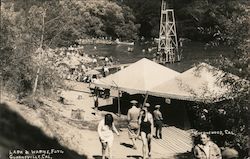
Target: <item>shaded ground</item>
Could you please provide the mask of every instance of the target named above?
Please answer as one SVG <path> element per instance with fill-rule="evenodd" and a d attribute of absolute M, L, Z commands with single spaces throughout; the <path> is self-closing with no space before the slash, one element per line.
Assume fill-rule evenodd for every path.
<path fill-rule="evenodd" d="M 151 113 L 155 110 L 154 106 L 158 104 L 161 105 L 160 111 L 162 112 L 164 121 L 163 120 L 164 124 L 177 127 L 181 129 L 187 130 L 191 128 L 189 120 L 189 116 L 188 116 L 186 107 L 193 103 L 189 102 L 176 100 L 171 100 L 171 101 L 170 105 L 165 102 L 165 98 L 156 97 L 148 95 L 147 102 L 151 104 L 150 111 Z M 120 99 L 120 101 L 121 109 L 120 107 L 121 114 L 126 115 L 128 111 L 131 107 L 131 105 L 130 101 L 133 100 L 137 100 L 141 105 L 144 101 L 144 97 L 140 94 L 130 95 L 123 93 L 123 95 Z M 112 104 L 105 105 L 101 105 L 98 110 L 111 112 L 115 113 L 118 113 L 118 100 L 119 99 L 115 98 Z"/>
<path fill-rule="evenodd" d="M 59 143 L 56 138 L 51 138 L 47 136 L 38 128 L 29 124 L 25 119 L 15 112 L 9 109 L 7 105 L 5 104 L 1 104 L 0 107 L 0 143 L 0 151 L 1 159 L 5 159 L 9 158 L 9 151 L 18 150 L 52 150 L 50 149 L 58 150 L 62 150 L 63 153 L 59 153 L 53 154 L 50 156 L 54 159 L 81 159 L 88 158 L 84 155 L 80 155 L 76 152 L 65 147 L 59 144 Z"/>
<path fill-rule="evenodd" d="M 193 156 L 191 152 L 187 152 L 185 153 L 181 153 L 174 156 L 175 159 L 192 159 L 193 157 Z"/>

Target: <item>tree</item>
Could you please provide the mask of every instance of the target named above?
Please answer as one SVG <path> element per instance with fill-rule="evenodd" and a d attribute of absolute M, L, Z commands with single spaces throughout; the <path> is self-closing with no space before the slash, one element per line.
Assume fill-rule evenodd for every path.
<path fill-rule="evenodd" d="M 244 34 L 238 34 L 238 36 L 233 36 L 229 37 L 230 33 L 235 32 L 235 30 L 244 32 L 247 29 L 237 28 L 243 25 L 239 25 L 246 15 L 245 9 L 248 4 L 246 0 L 239 1 L 235 0 L 219 1 L 221 0 L 202 0 L 200 1 L 192 0 L 184 2 L 183 0 L 178 0 L 175 4 L 176 14 L 182 25 L 178 25 L 180 30 L 183 35 L 192 39 L 201 40 L 208 42 L 214 40 L 227 41 L 230 39 L 217 39 L 222 38 L 226 35 L 230 38 L 239 38 Z M 237 39 L 231 39 L 231 41 L 235 41 Z"/>
<path fill-rule="evenodd" d="M 1 75 L 6 82 L 5 85 L 12 91 L 18 94 L 21 93 L 29 94 L 33 87 L 36 91 L 36 86 L 39 89 L 48 88 L 48 90 L 57 85 L 60 84 L 60 80 L 55 80 L 57 77 L 56 71 L 53 67 L 53 59 L 47 57 L 47 48 L 54 48 L 63 46 L 67 47 L 76 44 L 76 40 L 82 38 L 96 36 L 94 37 L 111 36 L 116 38 L 119 37 L 125 39 L 136 39 L 138 28 L 135 24 L 135 19 L 128 7 L 118 5 L 114 2 L 106 0 L 100 1 L 93 1 L 89 0 L 85 1 L 76 0 L 68 1 L 64 0 L 50 1 L 31 0 L 27 1 L 21 0 L 19 1 L 4 1 L 1 5 L 1 51 Z M 38 79 L 38 72 L 42 78 Z"/>
<path fill-rule="evenodd" d="M 75 19 L 76 24 L 81 24 L 83 29 L 83 35 L 96 36 L 96 37 L 107 36 L 111 36 L 115 38 L 119 37 L 126 39 L 136 39 L 137 37 L 138 27 L 135 23 L 135 18 L 132 14 L 132 11 L 128 7 L 124 6 L 118 6 L 115 2 L 104 0 L 106 1 L 78 1 L 77 0 L 70 2 L 72 3 L 64 6 L 69 10 L 77 10 L 75 14 L 76 14 L 79 19 Z"/>
<path fill-rule="evenodd" d="M 249 66 L 249 58 L 250 46 L 249 42 L 250 28 L 250 18 L 249 5 L 247 5 L 242 1 L 221 1 L 221 5 L 208 12 L 212 15 L 212 13 L 217 14 L 218 19 L 213 21 L 214 25 L 209 26 L 212 32 L 207 32 L 205 28 L 203 32 L 210 36 L 210 44 L 217 45 L 224 44 L 234 48 L 234 55 L 231 57 L 221 57 L 213 61 L 209 62 L 228 73 L 222 78 L 223 82 L 229 84 L 231 87 L 231 92 L 227 94 L 227 98 L 224 102 L 212 104 L 200 104 L 194 108 L 195 112 L 200 112 L 205 109 L 207 110 L 205 121 L 198 116 L 197 116 L 196 120 L 205 122 L 209 126 L 205 131 L 218 130 L 230 130 L 234 135 L 226 135 L 222 138 L 217 138 L 216 142 L 220 142 L 221 146 L 233 147 L 238 150 L 241 158 L 247 157 L 249 149 L 248 145 L 249 139 L 248 135 L 249 127 L 248 129 L 249 113 L 249 100 L 250 86 L 249 77 L 250 73 Z M 233 77 L 230 73 L 238 76 L 239 78 Z M 227 4 L 224 8 L 222 4 Z M 197 129 L 202 128 L 197 125 Z"/>
<path fill-rule="evenodd" d="M 153 37 L 157 37 L 159 36 L 159 32 L 160 24 L 159 26 L 160 20 L 161 2 L 161 0 L 154 1 L 150 0 L 124 0 L 123 3 L 124 4 L 130 7 L 133 11 L 133 13 L 136 19 L 136 24 L 137 22 L 140 26 L 140 36 L 144 36 L 148 38 Z"/>
<path fill-rule="evenodd" d="M 5 51 L 1 55 L 1 75 L 5 83 L 5 88 L 9 91 L 15 94 L 23 96 L 25 93 L 26 95 L 30 94 L 34 85 L 34 81 L 38 67 L 38 63 L 33 58 L 37 56 L 35 51 L 39 48 L 43 47 L 43 43 L 44 39 L 43 37 L 44 33 L 44 29 L 42 23 L 43 8 L 34 6 L 30 8 L 30 14 L 26 14 L 25 10 L 14 11 L 13 3 L 2 3 L 1 8 L 2 13 L 1 16 L 2 21 L 1 26 L 1 41 L 4 36 L 4 42 L 0 49 Z M 52 85 L 61 80 L 55 80 L 43 73 L 45 79 Z M 57 76 L 54 74 L 54 78 Z"/>

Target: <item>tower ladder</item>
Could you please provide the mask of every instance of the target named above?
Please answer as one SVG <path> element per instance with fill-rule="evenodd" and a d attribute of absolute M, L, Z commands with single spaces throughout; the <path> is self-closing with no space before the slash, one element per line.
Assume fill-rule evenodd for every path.
<path fill-rule="evenodd" d="M 160 62 L 163 63 L 173 63 L 177 61 L 180 61 L 180 57 L 178 47 L 178 43 L 176 29 L 174 13 L 174 10 L 172 9 L 168 9 L 166 0 L 162 0 L 161 10 L 160 29 L 159 37 L 158 50 L 161 56 Z"/>

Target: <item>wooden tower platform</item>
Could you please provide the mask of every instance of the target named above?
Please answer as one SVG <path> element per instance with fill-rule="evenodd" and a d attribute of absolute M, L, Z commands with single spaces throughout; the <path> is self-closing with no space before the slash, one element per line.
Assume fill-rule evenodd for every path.
<path fill-rule="evenodd" d="M 159 39 L 158 48 L 158 52 L 161 56 L 160 62 L 163 63 L 173 63 L 179 61 L 180 61 L 180 56 L 178 48 L 178 43 L 176 29 L 174 13 L 174 10 L 169 8 L 167 5 L 167 4 L 166 0 L 162 0 L 161 11 L 160 28 Z"/>

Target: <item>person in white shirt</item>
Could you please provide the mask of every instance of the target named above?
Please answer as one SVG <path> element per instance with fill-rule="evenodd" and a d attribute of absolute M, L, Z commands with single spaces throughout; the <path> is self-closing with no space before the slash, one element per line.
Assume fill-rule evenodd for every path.
<path fill-rule="evenodd" d="M 105 78 L 109 73 L 109 68 L 105 65 L 103 69 L 104 70 Z"/>
<path fill-rule="evenodd" d="M 102 147 L 102 159 L 105 159 L 107 151 L 108 149 L 109 155 L 109 159 L 113 158 L 112 157 L 112 146 L 114 137 L 113 134 L 113 130 L 119 137 L 119 133 L 116 128 L 113 121 L 113 116 L 110 114 L 106 114 L 104 118 L 104 119 L 101 120 L 98 125 L 98 133 L 99 137 Z"/>
<path fill-rule="evenodd" d="M 128 125 L 128 131 L 129 137 L 132 141 L 134 150 L 135 149 L 137 149 L 135 142 L 136 140 L 139 128 L 139 124 L 138 121 L 140 110 L 137 106 L 137 102 L 138 103 L 136 100 L 132 100 L 130 103 L 132 104 L 132 106 L 128 111 L 127 115 Z"/>
<path fill-rule="evenodd" d="M 200 139 L 200 143 L 195 146 L 193 150 L 194 156 L 195 159 L 222 159 L 221 152 L 221 151 L 217 145 L 211 141 L 210 142 L 210 138 L 206 135 L 208 134 L 203 133 L 202 134 L 201 133 L 199 137 Z"/>

